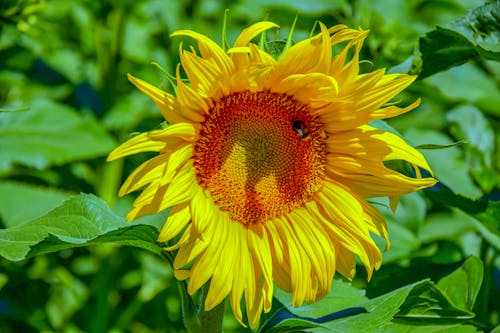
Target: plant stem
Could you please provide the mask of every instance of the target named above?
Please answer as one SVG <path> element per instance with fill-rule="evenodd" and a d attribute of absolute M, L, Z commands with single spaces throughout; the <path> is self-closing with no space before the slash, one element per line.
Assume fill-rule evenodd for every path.
<path fill-rule="evenodd" d="M 96 189 L 97 195 L 101 197 L 112 209 L 116 201 L 117 197 L 118 190 L 121 179 L 123 168 L 123 160 L 116 160 L 116 161 L 105 163 L 102 167 L 101 171 L 100 182 L 96 185 Z"/>
<path fill-rule="evenodd" d="M 188 294 L 187 289 L 187 283 L 184 281 L 178 281 L 179 290 L 181 295 L 181 304 L 182 316 L 184 325 L 189 333 L 193 333 L 202 332 L 202 327 L 199 319 L 196 315 L 196 311 L 192 297 Z"/>
<path fill-rule="evenodd" d="M 201 299 L 199 302 L 198 311 L 196 308 L 195 302 L 192 296 L 190 296 L 187 290 L 187 281 L 178 281 L 178 285 L 181 298 L 181 308 L 184 325 L 189 333 L 207 332 L 214 333 L 222 333 L 222 326 L 223 322 L 225 301 L 223 301 L 212 309 L 208 311 L 205 311 L 205 302 L 209 289 L 209 283 L 206 283 L 201 289 Z M 163 255 L 173 269 L 174 256 L 169 252 L 164 252 Z"/>
<path fill-rule="evenodd" d="M 224 309 L 225 301 L 223 301 L 212 309 L 208 311 L 205 311 L 205 300 L 208 293 L 209 287 L 208 283 L 203 286 L 202 291 L 203 293 L 201 306 L 199 315 L 199 319 L 201 323 L 202 332 L 220 333 L 222 332 L 222 328 L 224 313 Z"/>
<path fill-rule="evenodd" d="M 493 266 L 496 258 L 499 253 L 484 240 L 483 239 L 481 246 L 481 259 L 484 265 L 484 275 L 482 285 L 478 296 L 478 300 L 476 308 L 477 319 L 485 324 L 490 325 L 489 320 L 490 313 L 489 312 L 489 307 L 491 287 L 492 284 Z"/>

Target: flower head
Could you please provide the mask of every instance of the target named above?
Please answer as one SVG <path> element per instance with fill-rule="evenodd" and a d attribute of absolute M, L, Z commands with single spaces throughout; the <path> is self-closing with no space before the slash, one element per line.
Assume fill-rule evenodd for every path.
<path fill-rule="evenodd" d="M 419 169 L 432 173 L 423 156 L 397 136 L 366 124 L 372 120 L 392 117 L 416 108 L 419 100 L 404 108 L 387 103 L 414 81 L 415 77 L 403 74 L 388 74 L 382 69 L 363 74 L 359 72 L 359 52 L 368 31 L 350 29 L 342 25 L 329 28 L 320 23 L 321 33 L 302 41 L 282 53 L 277 60 L 250 41 L 259 34 L 278 25 L 270 22 L 260 22 L 244 30 L 230 49 L 225 50 L 208 38 L 196 32 L 184 30 L 175 32 L 172 36 L 188 36 L 197 41 L 199 51 L 180 49 L 181 64 L 177 67 L 176 96 L 169 94 L 133 76 L 128 77 L 143 92 L 152 98 L 170 125 L 135 136 L 114 150 L 109 156 L 110 160 L 145 151 L 159 153 L 135 170 L 121 187 L 120 196 L 144 187 L 127 218 L 130 219 L 171 208 L 169 216 L 159 235 L 159 241 L 166 242 L 178 236 L 179 241 L 166 250 L 178 250 L 174 263 L 175 277 L 189 280 L 188 290 L 191 294 L 210 281 L 205 307 L 209 309 L 220 303 L 228 294 L 236 319 L 244 324 L 240 304 L 244 295 L 249 325 L 255 328 L 262 312 L 271 310 L 274 283 L 282 289 L 291 292 L 294 306 L 300 306 L 304 301 L 313 302 L 328 293 L 336 271 L 349 279 L 354 278 L 357 256 L 370 276 L 381 264 L 381 252 L 372 238 L 372 233 L 388 240 L 387 226 L 379 213 L 365 198 L 388 196 L 396 203 L 398 196 L 436 184 L 433 177 L 421 177 Z M 409 177 L 387 167 L 384 161 L 403 160 L 414 166 L 417 178 Z M 339 53 L 332 54 L 332 45 L 344 45 Z M 180 65 L 187 75 L 188 83 L 181 80 Z"/>

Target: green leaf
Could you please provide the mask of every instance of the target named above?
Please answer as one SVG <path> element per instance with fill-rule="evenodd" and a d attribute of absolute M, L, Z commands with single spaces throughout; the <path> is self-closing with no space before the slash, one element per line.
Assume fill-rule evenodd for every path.
<path fill-rule="evenodd" d="M 351 283 L 338 279 L 333 279 L 330 293 L 317 302 L 310 304 L 306 304 L 296 308 L 292 306 L 292 301 L 291 294 L 283 291 L 275 287 L 274 296 L 284 307 L 273 314 L 273 316 L 267 320 L 265 324 L 260 327 L 259 332 L 295 332 L 300 328 L 322 327 L 319 321 L 325 321 L 329 318 L 337 316 L 336 312 L 342 312 L 338 316 L 347 315 L 341 311 L 347 308 L 349 312 L 358 313 L 359 310 L 364 311 L 364 309 L 359 309 L 349 310 L 356 305 L 367 301 L 364 290 L 353 287 Z M 314 319 L 324 317 L 318 320 Z"/>
<path fill-rule="evenodd" d="M 416 149 L 423 150 L 437 150 L 446 149 L 452 147 L 461 145 L 467 142 L 463 141 L 459 141 L 452 143 L 443 145 L 435 144 L 424 144 L 413 147 Z"/>
<path fill-rule="evenodd" d="M 500 202 L 498 201 L 472 200 L 463 196 L 455 194 L 447 186 L 442 183 L 438 183 L 435 187 L 428 189 L 424 191 L 431 200 L 451 207 L 455 207 L 467 213 L 473 218 L 467 219 L 475 228 L 480 233 L 482 237 L 498 250 L 500 250 L 500 224 L 497 222 L 500 221 Z"/>
<path fill-rule="evenodd" d="M 471 199 L 477 199 L 482 196 L 481 190 L 475 185 L 470 176 L 469 171 L 469 167 L 463 157 L 463 153 L 459 147 L 452 147 L 442 150 L 422 150 L 421 152 L 426 159 L 434 173 L 436 178 L 448 186 L 451 191 L 458 194 Z M 415 128 L 411 128 L 405 132 L 405 136 L 411 142 L 418 144 L 432 142 L 436 144 L 445 145 L 453 142 L 450 138 L 440 132 L 431 130 L 423 130 Z"/>
<path fill-rule="evenodd" d="M 427 323 L 432 322 L 445 324 L 454 323 L 473 318 L 474 314 L 451 303 L 448 297 L 434 284 L 430 282 L 427 284 L 416 285 L 411 291 L 403 304 L 401 305 L 400 310 L 395 317 L 399 320 L 403 320 L 407 322 L 416 323 Z"/>
<path fill-rule="evenodd" d="M 15 164 L 21 164 L 41 169 L 51 165 L 60 165 L 68 162 L 96 157 L 105 155 L 114 147 L 115 143 L 102 126 L 90 117 L 83 117 L 69 107 L 43 99 L 33 100 L 30 111 L 12 113 L 0 113 L 0 163 L 0 171 L 10 170 Z"/>
<path fill-rule="evenodd" d="M 424 280 L 398 289 L 370 300 L 363 300 L 359 292 L 348 285 L 347 294 L 356 295 L 354 299 L 350 301 L 350 307 L 342 309 L 337 305 L 334 296 L 321 304 L 316 303 L 306 306 L 308 311 L 302 311 L 303 307 L 295 309 L 289 306 L 286 308 L 288 315 L 281 310 L 277 312 L 259 331 L 273 332 L 292 331 L 295 324 L 303 329 L 309 327 L 308 332 L 380 332 L 385 330 L 393 321 L 407 325 L 427 324 L 431 321 L 434 325 L 443 326 L 460 324 L 474 316 L 474 314 L 453 304 L 448 298 L 435 284 L 428 280 Z M 315 316 L 333 310 L 335 312 L 319 317 Z M 315 315 L 314 319 L 307 315 Z M 278 293 L 277 297 L 284 299 Z"/>
<path fill-rule="evenodd" d="M 7 109 L 3 108 L 0 108 L 0 112 L 23 112 L 28 111 L 31 109 L 28 107 L 25 107 L 21 108 L 14 108 L 16 109 L 11 108 Z"/>
<path fill-rule="evenodd" d="M 454 209 L 449 212 L 445 212 L 435 213 L 427 217 L 424 223 L 420 227 L 417 238 L 423 242 L 431 243 L 441 240 L 448 240 L 453 242 L 458 241 L 463 234 L 474 230 L 474 226 L 472 221 L 472 217 L 462 211 L 457 209 Z"/>
<path fill-rule="evenodd" d="M 463 309 L 472 310 L 473 307 L 481 286 L 483 277 L 483 266 L 481 260 L 474 256 L 468 258 L 460 267 L 450 274 L 439 281 L 437 285 L 450 299 L 456 306 Z"/>
<path fill-rule="evenodd" d="M 415 325 L 409 325 L 406 323 L 395 322 L 391 322 L 388 326 L 384 327 L 383 333 L 447 333 L 451 332 L 456 333 L 471 333 L 482 332 L 475 327 L 471 325 L 457 324 L 443 325 L 431 324 L 421 325 L 423 324 Z"/>
<path fill-rule="evenodd" d="M 354 287 L 348 282 L 338 279 L 333 279 L 332 286 L 330 292 L 323 298 L 317 302 L 311 304 L 307 304 L 296 308 L 292 306 L 292 298 L 290 293 L 285 292 L 280 289 L 276 289 L 273 296 L 278 300 L 292 313 L 302 317 L 309 317 L 318 318 L 329 314 L 358 304 L 368 300 L 365 295 L 365 291 Z"/>
<path fill-rule="evenodd" d="M 487 209 L 487 202 L 480 200 L 473 200 L 464 196 L 455 193 L 447 186 L 444 183 L 440 182 L 433 187 L 428 189 L 424 190 L 424 193 L 435 202 L 439 203 L 446 206 L 455 207 L 459 208 L 464 211 L 471 214 L 479 213 Z"/>
<path fill-rule="evenodd" d="M 489 201 L 486 210 L 473 216 L 476 218 L 471 220 L 474 225 L 478 231 L 482 236 L 487 241 L 500 252 L 500 201 Z"/>
<path fill-rule="evenodd" d="M 446 116 L 447 120 L 452 123 L 451 131 L 455 137 L 464 139 L 470 144 L 465 147 L 469 147 L 475 154 L 471 154 L 477 164 L 482 164 L 488 167 L 492 167 L 492 163 L 495 141 L 494 132 L 491 124 L 481 111 L 472 105 L 464 105 L 449 111 Z"/>
<path fill-rule="evenodd" d="M 69 194 L 55 189 L 40 187 L 16 182 L 4 181 L 0 185 L 0 217 L 5 227 L 11 227 L 20 223 L 30 221 L 45 214 L 60 204 L 69 197 Z"/>
<path fill-rule="evenodd" d="M 253 17 L 255 10 L 272 5 L 272 7 L 286 9 L 294 13 L 309 14 L 317 14 L 321 13 L 334 12 L 342 9 L 348 7 L 347 1 L 343 0 L 334 2 L 327 0 L 313 0 L 306 2 L 282 0 L 276 0 L 271 3 L 265 0 L 245 0 L 238 3 L 240 4 L 234 9 L 243 13 L 249 17 Z M 290 26 L 292 21 L 290 20 Z"/>
<path fill-rule="evenodd" d="M 495 79 L 495 75 L 491 73 L 491 70 L 485 70 L 472 63 L 468 63 L 454 67 L 444 72 L 438 73 L 426 79 L 425 82 L 428 88 L 433 90 L 433 93 L 427 90 L 426 94 L 430 96 L 438 94 L 447 99 L 445 103 L 453 103 L 468 104 L 476 106 L 485 112 L 494 116 L 500 116 L 500 111 L 498 107 L 500 100 L 500 94 L 494 92 L 498 91 L 497 83 Z M 491 66 L 495 65 L 499 66 L 500 62 L 495 63 L 491 62 Z M 441 118 L 436 124 L 443 124 Z M 442 114 L 442 109 L 436 112 Z"/>
<path fill-rule="evenodd" d="M 500 60 L 500 46 L 498 42 L 500 38 L 500 32 L 499 28 L 500 18 L 500 3 L 496 1 L 476 8 L 467 14 L 466 17 L 449 26 L 466 38 L 485 59 Z"/>
<path fill-rule="evenodd" d="M 159 119 L 161 118 L 161 114 L 157 109 L 154 104 L 141 93 L 137 91 L 133 91 L 119 99 L 117 103 L 107 112 L 103 118 L 103 122 L 108 129 L 119 131 L 132 131 L 142 119 L 149 117 L 151 118 L 155 117 Z"/>
<path fill-rule="evenodd" d="M 471 59 L 481 56 L 487 59 L 500 61 L 500 48 L 498 42 L 500 38 L 500 33 L 498 29 L 500 14 L 500 2 L 495 2 L 490 4 L 486 4 L 471 11 L 462 19 L 446 27 L 439 26 L 434 30 L 428 33 L 419 40 L 418 50 L 414 57 L 411 72 L 413 74 L 419 74 L 419 78 L 423 78 L 447 69 L 464 63 Z"/>
<path fill-rule="evenodd" d="M 17 261 L 40 254 L 57 251 L 64 249 L 102 243 L 112 242 L 116 244 L 127 245 L 142 248 L 157 254 L 161 254 L 163 250 L 155 241 L 159 230 L 153 226 L 140 224 L 128 225 L 122 217 L 115 215 L 103 201 L 92 195 L 82 194 L 71 198 L 47 214 L 31 222 L 0 230 L 0 256 L 12 261 Z"/>
<path fill-rule="evenodd" d="M 387 294 L 383 295 L 361 304 L 359 306 L 365 309 L 367 313 L 360 314 L 339 319 L 323 324 L 329 330 L 317 329 L 313 330 L 313 332 L 376 332 L 383 331 L 384 327 L 390 323 L 403 305 L 413 290 L 422 290 L 431 286 L 431 281 L 425 280 L 398 289 Z"/>

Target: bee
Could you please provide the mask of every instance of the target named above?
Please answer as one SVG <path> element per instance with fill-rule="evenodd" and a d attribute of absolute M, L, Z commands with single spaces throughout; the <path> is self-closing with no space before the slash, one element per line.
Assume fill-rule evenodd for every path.
<path fill-rule="evenodd" d="M 305 140 L 310 139 L 310 136 L 309 131 L 306 125 L 303 121 L 297 119 L 293 119 L 292 122 L 292 127 L 295 132 L 296 132 L 300 139 Z"/>

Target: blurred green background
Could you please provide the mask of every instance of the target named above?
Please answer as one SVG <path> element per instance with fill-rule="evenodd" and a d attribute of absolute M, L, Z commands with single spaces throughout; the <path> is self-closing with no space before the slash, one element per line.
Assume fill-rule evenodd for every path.
<path fill-rule="evenodd" d="M 228 35 L 231 42 L 244 27 L 266 18 L 281 25 L 280 38 L 286 37 L 294 19 L 298 15 L 294 41 L 307 37 L 317 19 L 329 26 L 340 23 L 372 30 L 360 57 L 369 61 L 363 65 L 365 70 L 380 68 L 405 72 L 419 39 L 438 25 L 449 25 L 485 1 L 314 0 L 310 1 L 264 0 L 219 1 L 215 0 L 86 1 L 82 0 L 2 0 L 0 4 L 0 228 L 7 228 L 33 220 L 45 214 L 71 196 L 80 192 L 97 194 L 119 215 L 125 215 L 134 196 L 117 199 L 118 188 L 126 175 L 149 156 L 145 154 L 106 164 L 105 156 L 133 133 L 157 128 L 163 119 L 154 104 L 127 81 L 126 74 L 130 73 L 168 91 L 172 91 L 165 76 L 151 63 L 156 62 L 172 74 L 178 61 L 178 39 L 169 39 L 169 34 L 180 29 L 196 30 L 220 42 L 224 10 L 228 8 Z M 483 284 L 475 310 L 478 327 L 487 330 L 499 324 L 500 271 L 498 235 L 500 217 L 490 214 L 490 228 L 485 231 L 478 227 L 476 212 L 463 209 L 470 203 L 472 208 L 480 199 L 499 200 L 500 182 L 500 66 L 498 62 L 477 57 L 466 63 L 418 80 L 401 97 L 403 102 L 422 97 L 422 104 L 417 110 L 387 122 L 415 145 L 453 145 L 445 149 L 422 149 L 438 178 L 459 196 L 452 200 L 465 200 L 463 206 L 444 201 L 430 193 L 415 193 L 404 197 L 395 215 L 386 212 L 393 247 L 384 254 L 384 265 L 367 284 L 362 269 L 353 284 L 366 290 L 367 296 L 374 297 L 421 278 L 439 279 L 472 254 L 482 259 L 485 269 Z M 0 257 L 0 332 L 183 332 L 178 287 L 166 262 L 153 254 L 130 247 L 107 244 L 66 250 L 15 262 Z M 226 331 L 245 332 L 227 310 L 224 325 Z M 161 225 L 164 216 L 155 216 L 149 223 Z"/>

